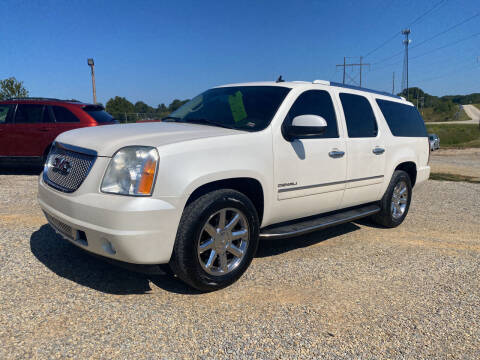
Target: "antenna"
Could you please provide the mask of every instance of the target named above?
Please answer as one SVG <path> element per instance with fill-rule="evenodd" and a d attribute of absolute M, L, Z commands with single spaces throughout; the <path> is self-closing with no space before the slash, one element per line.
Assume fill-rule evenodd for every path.
<path fill-rule="evenodd" d="M 282 78 L 282 75 L 280 75 L 276 81 L 278 83 L 286 81 Z"/>

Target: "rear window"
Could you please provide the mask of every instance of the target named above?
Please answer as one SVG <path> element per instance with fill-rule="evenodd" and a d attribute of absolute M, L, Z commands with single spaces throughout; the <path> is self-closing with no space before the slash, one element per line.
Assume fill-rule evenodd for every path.
<path fill-rule="evenodd" d="M 377 99 L 376 101 L 380 108 L 384 116 L 393 135 L 400 137 L 427 137 L 427 131 L 423 120 L 417 109 L 413 106 L 385 100 Z"/>
<path fill-rule="evenodd" d="M 38 123 L 42 123 L 42 118 L 44 105 L 30 104 L 19 104 L 16 112 L 15 119 L 15 123 L 31 124 Z"/>
<path fill-rule="evenodd" d="M 377 123 L 372 109 L 368 99 L 362 96 L 346 93 L 341 93 L 340 97 L 344 113 L 347 126 L 347 130 L 349 138 L 357 138 L 376 137 L 378 133 Z"/>
<path fill-rule="evenodd" d="M 79 120 L 74 114 L 64 107 L 58 106 L 52 106 L 53 112 L 54 112 L 55 120 L 58 123 L 72 123 L 79 122 Z"/>
<path fill-rule="evenodd" d="M 90 116 L 94 118 L 97 123 L 107 123 L 116 122 L 116 121 L 113 116 L 104 110 L 89 110 L 88 108 L 84 108 L 84 109 Z"/>

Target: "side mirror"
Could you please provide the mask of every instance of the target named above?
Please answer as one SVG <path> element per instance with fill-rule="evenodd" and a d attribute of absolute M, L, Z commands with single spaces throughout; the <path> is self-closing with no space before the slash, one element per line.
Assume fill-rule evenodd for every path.
<path fill-rule="evenodd" d="M 323 117 L 315 115 L 301 115 L 294 118 L 291 125 L 285 128 L 284 134 L 287 140 L 292 140 L 296 138 L 312 138 L 321 135 L 326 131 L 327 127 L 327 122 Z"/>

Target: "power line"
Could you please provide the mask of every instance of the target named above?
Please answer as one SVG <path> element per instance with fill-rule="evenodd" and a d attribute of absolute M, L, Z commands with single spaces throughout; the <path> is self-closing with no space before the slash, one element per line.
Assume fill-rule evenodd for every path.
<path fill-rule="evenodd" d="M 446 1 L 447 0 L 440 0 L 440 1 L 435 4 L 435 5 L 415 19 L 414 21 L 407 25 L 407 27 L 411 27 L 413 25 L 418 22 L 434 10 L 440 5 Z M 399 35 L 402 34 L 399 32 L 395 32 L 395 34 L 386 40 L 377 47 L 372 50 L 365 55 L 364 54 L 364 58 L 365 58 L 378 50 L 394 39 Z"/>
<path fill-rule="evenodd" d="M 418 22 L 431 12 L 434 10 L 440 5 L 446 1 L 447 0 L 440 0 L 440 1 L 436 3 L 433 7 L 428 10 L 415 19 L 414 21 L 407 25 L 409 26 L 406 27 L 410 27 L 413 25 Z"/>
<path fill-rule="evenodd" d="M 458 23 L 446 29 L 419 43 L 412 46 L 411 49 L 417 48 L 418 47 L 442 35 L 458 27 L 479 16 L 480 14 L 480 13 L 476 13 L 476 14 L 466 19 L 465 19 Z M 372 65 L 376 65 L 382 63 L 391 59 L 399 55 L 403 54 L 403 51 L 400 51 L 396 53 L 379 61 L 372 64 Z"/>
<path fill-rule="evenodd" d="M 441 50 L 448 47 L 459 44 L 459 43 L 463 42 L 472 38 L 480 35 L 480 32 L 479 32 L 477 33 L 476 33 L 466 37 L 447 44 L 433 49 L 431 50 L 415 56 L 411 58 L 411 60 L 424 56 L 436 51 Z"/>
<path fill-rule="evenodd" d="M 439 33 L 438 33 L 431 37 L 413 46 L 412 45 L 412 49 L 422 45 L 427 42 L 432 40 L 458 27 L 475 18 L 479 16 L 480 14 L 480 13 L 476 13 L 476 14 L 462 21 Z"/>

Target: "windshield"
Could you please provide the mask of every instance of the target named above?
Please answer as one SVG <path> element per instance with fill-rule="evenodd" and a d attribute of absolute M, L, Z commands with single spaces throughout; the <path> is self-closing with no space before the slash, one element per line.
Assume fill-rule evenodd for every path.
<path fill-rule="evenodd" d="M 109 113 L 102 109 L 98 109 L 91 107 L 85 107 L 84 109 L 88 114 L 94 118 L 97 123 L 118 123 L 118 121 L 114 119 L 112 115 L 109 114 Z"/>
<path fill-rule="evenodd" d="M 283 100 L 290 90 L 289 88 L 277 86 L 240 86 L 236 87 L 224 87 L 211 89 L 199 95 L 188 102 L 167 117 L 164 121 L 170 121 L 187 122 L 211 125 L 249 131 L 257 131 L 265 129 L 268 126 Z"/>

